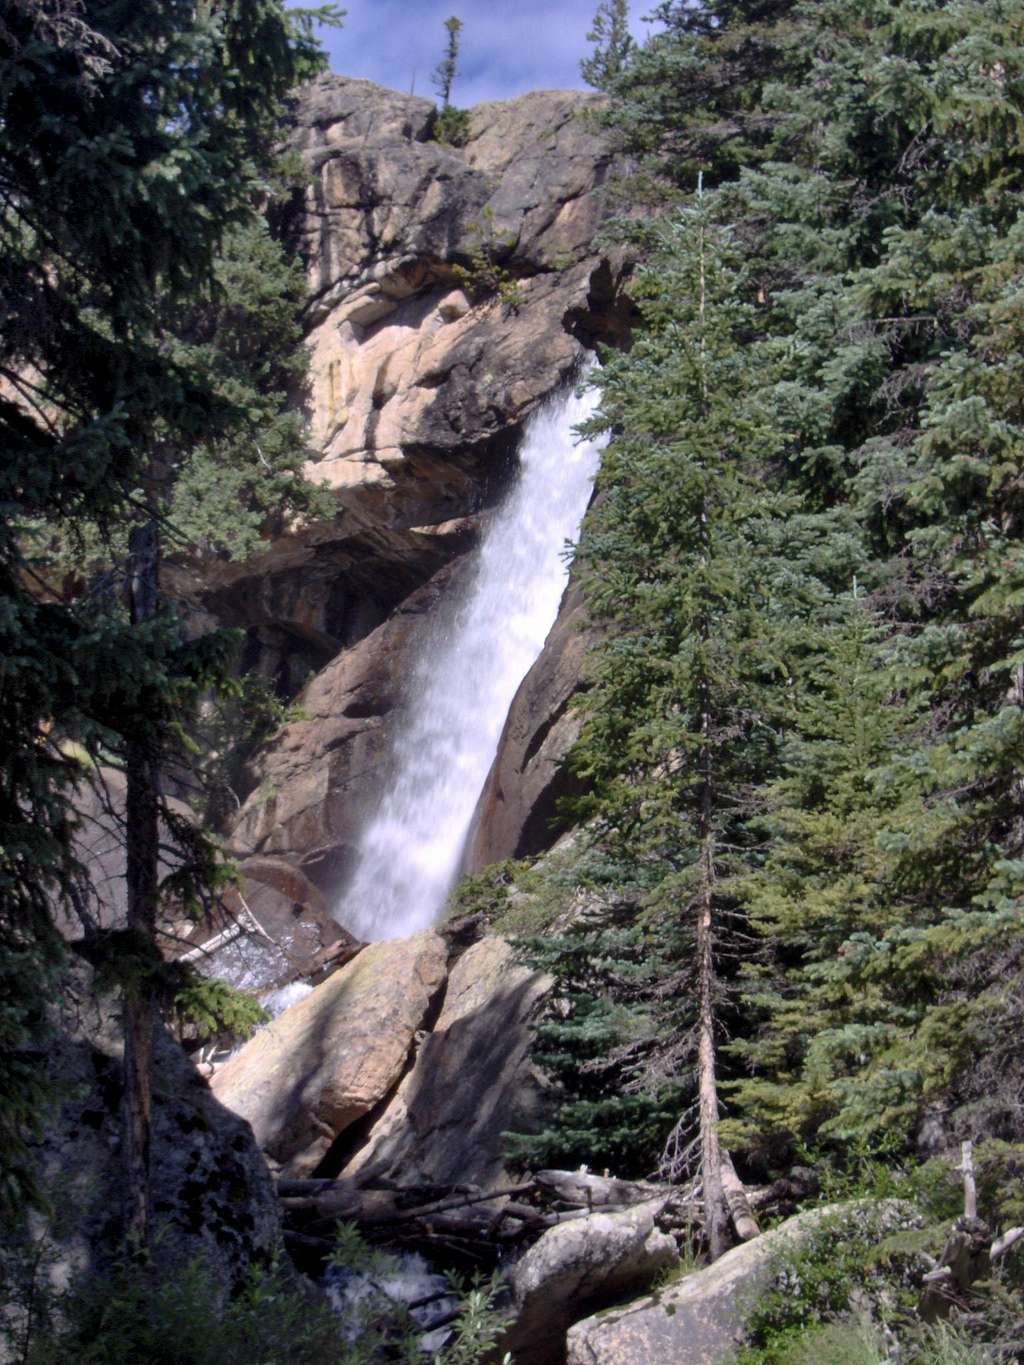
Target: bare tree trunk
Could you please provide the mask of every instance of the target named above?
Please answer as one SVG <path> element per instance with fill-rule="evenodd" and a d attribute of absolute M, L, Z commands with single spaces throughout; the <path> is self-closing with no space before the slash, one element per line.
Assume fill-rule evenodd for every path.
<path fill-rule="evenodd" d="M 716 875 L 715 858 L 711 698 L 711 683 L 706 671 L 698 683 L 701 711 L 701 746 L 698 760 L 701 783 L 698 816 L 698 830 L 700 843 L 698 891 L 695 904 L 698 983 L 698 1106 L 701 1146 L 701 1178 L 709 1252 L 714 1261 L 730 1246 L 728 1210 L 723 1187 L 716 1072 L 715 1016 L 716 971 L 714 949 L 715 924 L 714 920 Z M 697 630 L 705 651 L 710 643 L 710 625 L 706 610 L 701 611 Z M 701 534 L 706 555 L 709 551 L 707 507 L 701 509 Z M 702 667 L 707 667 L 706 654 Z"/>
<path fill-rule="evenodd" d="M 729 1151 L 722 1149 L 722 1181 L 724 1198 L 729 1211 L 731 1222 L 736 1234 L 741 1241 L 748 1241 L 760 1235 L 760 1230 L 745 1188 L 736 1172 Z"/>
<path fill-rule="evenodd" d="M 711 1259 L 716 1259 L 730 1246 L 729 1221 L 722 1181 L 714 1027 L 715 972 L 713 946 L 714 925 L 713 920 L 714 853 L 712 836 L 708 824 L 709 810 L 702 813 L 701 852 L 701 884 L 697 904 L 698 1018 L 698 1103 L 701 1145 L 701 1177 L 707 1234 Z M 710 791 L 706 786 L 704 801 L 710 804 Z"/>
<path fill-rule="evenodd" d="M 150 1187 L 151 1085 L 154 1020 L 154 1002 L 144 972 L 125 984 L 123 1006 L 124 1048 L 124 1084 L 122 1106 L 122 1128 L 125 1173 L 124 1218 L 126 1239 L 137 1253 L 144 1255 L 149 1245 L 151 1204 Z M 153 745 L 137 737 L 127 743 L 126 842 L 127 928 L 143 962 L 155 938 L 158 885 L 158 823 L 159 763 Z M 128 604 L 133 625 L 152 618 L 157 610 L 159 543 L 158 524 L 153 520 L 130 533 L 128 569 Z"/>
<path fill-rule="evenodd" d="M 1015 816 L 1013 822 L 1013 846 L 1018 855 L 1024 850 L 1024 782 L 1019 778 L 1012 783 L 1012 794 L 1015 806 Z M 1024 664 L 1018 664 L 1013 672 L 1012 681 L 1006 698 L 1020 709 L 1024 709 Z"/>
<path fill-rule="evenodd" d="M 701 1179 L 710 1258 L 715 1261 L 730 1245 L 728 1212 L 723 1188 L 716 1072 L 715 1017 L 714 901 L 716 876 L 715 865 L 711 693 L 708 659 L 711 631 L 707 601 L 700 607 L 698 630 L 703 656 L 698 686 L 701 716 L 701 745 L 699 757 L 701 788 L 698 819 L 700 846 L 699 888 L 696 902 L 697 930 L 696 938 L 698 977 L 698 1104 L 701 1144 Z M 704 334 L 706 310 L 705 230 L 701 221 L 699 241 L 699 304 L 702 407 L 706 410 L 708 399 Z M 706 493 L 699 511 L 699 533 L 701 560 L 708 567 L 711 554 L 709 515 Z M 702 175 L 698 181 L 698 201 L 703 201 Z"/>

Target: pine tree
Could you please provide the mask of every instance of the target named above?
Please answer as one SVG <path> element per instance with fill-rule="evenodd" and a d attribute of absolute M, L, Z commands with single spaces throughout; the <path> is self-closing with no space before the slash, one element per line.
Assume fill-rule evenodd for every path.
<path fill-rule="evenodd" d="M 628 356 L 609 357 L 599 377 L 602 423 L 614 432 L 599 480 L 603 495 L 586 523 L 578 557 L 591 611 L 607 632 L 590 665 L 581 738 L 573 758 L 574 771 L 590 788 L 578 812 L 596 821 L 605 838 L 645 871 L 648 883 L 640 924 L 661 939 L 664 969 L 646 999 L 657 1006 L 661 1036 L 647 1052 L 646 1073 L 688 1090 L 688 1108 L 669 1138 L 665 1169 L 678 1176 L 698 1159 L 710 1249 L 717 1256 L 729 1241 L 718 1132 L 720 1045 L 744 914 L 737 887 L 758 851 L 752 829 L 758 782 L 772 769 L 778 742 L 772 714 L 788 673 L 790 626 L 805 587 L 784 559 L 783 521 L 800 510 L 773 492 L 774 468 L 785 443 L 765 401 L 772 376 L 742 344 L 754 320 L 736 247 L 714 222 L 708 197 L 700 195 L 693 207 L 646 230 L 647 253 L 633 289 L 644 321 Z"/>
<path fill-rule="evenodd" d="M 584 80 L 596 89 L 608 91 L 625 71 L 636 45 L 629 31 L 629 0 L 600 0 L 586 39 L 595 46 L 590 56 L 581 60 L 580 70 Z"/>
<path fill-rule="evenodd" d="M 308 42 L 293 43 L 282 8 L 272 0 L 243 0 L 217 7 L 164 0 L 124 7 L 31 0 L 5 9 L 0 26 L 0 258 L 6 311 L 0 362 L 0 498 L 8 512 L 0 530 L 0 748 L 4 756 L 0 806 L 4 949 L 0 973 L 12 988 L 3 1007 L 0 1199 L 15 1207 L 33 1192 L 25 1144 L 26 1124 L 39 1113 L 40 1075 L 34 1052 L 46 1034 L 45 1006 L 62 954 L 50 913 L 50 897 L 65 896 L 89 924 L 87 881 L 72 852 L 71 792 L 82 771 L 67 742 L 91 752 L 113 740 L 141 753 L 175 731 L 195 694 L 224 665 L 224 641 L 183 642 L 173 624 L 145 609 L 131 627 L 120 607 L 56 601 L 32 563 L 31 526 L 42 519 L 70 525 L 84 517 L 110 528 L 134 508 L 135 489 L 153 451 L 153 433 L 180 448 L 231 420 L 225 402 L 190 365 L 169 354 L 159 330 L 161 309 L 206 291 L 225 230 L 249 220 L 277 137 L 282 98 L 312 56 Z M 122 957 L 122 979 L 146 980 L 155 951 L 144 933 L 132 937 L 139 952 Z M 187 900 L 211 868 L 201 848 L 198 861 L 186 858 L 178 888 Z M 137 926 L 144 930 L 153 913 L 151 877 L 139 876 Z M 132 1163 L 128 1219 L 140 1232 L 139 1163 Z M 140 775 L 144 807 L 152 769 Z"/>
<path fill-rule="evenodd" d="M 769 1164 L 849 1123 L 848 1102 L 855 1095 L 885 1128 L 894 1115 L 879 1096 L 880 1056 L 893 1035 L 877 990 L 864 989 L 851 972 L 853 945 L 877 942 L 892 925 L 891 862 L 877 844 L 879 831 L 902 798 L 883 778 L 883 770 L 911 731 L 911 720 L 886 665 L 884 635 L 861 595 L 836 602 L 833 620 L 821 629 L 793 692 L 780 775 L 764 789 L 765 860 L 745 884 L 746 904 L 768 951 L 766 963 L 746 962 L 748 1007 L 765 1021 L 760 1030 L 733 1043 L 731 1050 L 754 1074 L 731 1087 L 737 1116 L 729 1126 L 738 1146 L 754 1151 Z M 860 1061 L 854 1084 L 848 1088 L 843 1066 L 857 1053 Z"/>
<path fill-rule="evenodd" d="M 442 104 L 442 110 L 449 109 L 451 102 L 451 90 L 458 71 L 459 36 L 464 23 L 454 15 L 445 20 L 444 26 L 447 34 L 447 40 L 445 53 L 434 72 L 433 83 Z"/>

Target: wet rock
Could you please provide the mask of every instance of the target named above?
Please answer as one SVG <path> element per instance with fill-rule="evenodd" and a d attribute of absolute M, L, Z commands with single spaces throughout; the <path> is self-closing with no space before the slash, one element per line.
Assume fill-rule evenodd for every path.
<path fill-rule="evenodd" d="M 244 805 L 232 834 L 232 845 L 240 851 L 274 855 L 297 865 L 324 893 L 335 897 L 359 832 L 388 776 L 390 725 L 395 710 L 404 699 L 403 686 L 416 651 L 442 598 L 457 585 L 461 564 L 441 571 L 429 584 L 408 599 L 390 619 L 352 649 L 341 654 L 309 683 L 299 697 L 303 718 L 286 725 L 267 748 L 260 762 L 261 782 Z"/>
<path fill-rule="evenodd" d="M 452 967 L 440 1016 L 420 1048 L 415 1064 L 370 1132 L 368 1141 L 345 1168 L 345 1175 L 370 1185 L 385 1178 L 404 1184 L 471 1184 L 490 1189 L 501 1182 L 503 1171 L 502 1134 L 512 1129 L 530 1131 L 544 1103 L 542 1084 L 527 1060 L 531 1023 L 550 984 L 549 978 L 518 965 L 508 942 L 489 936 L 468 949 Z"/>
<path fill-rule="evenodd" d="M 319 972 L 326 960 L 334 961 L 356 950 L 357 942 L 328 914 L 327 905 L 319 890 L 302 872 L 283 859 L 265 856 L 246 859 L 240 863 L 241 887 L 227 890 L 212 920 L 192 930 L 191 939 L 197 945 L 188 955 L 204 974 L 221 978 L 250 993 L 261 996 Z"/>
<path fill-rule="evenodd" d="M 446 975 L 446 950 L 439 936 L 429 930 L 412 938 L 374 943 L 254 1037 L 215 1074 L 211 1087 L 222 1104 L 250 1122 L 259 1144 L 294 1177 L 306 1176 L 317 1166 L 338 1135 L 385 1098 L 400 1077 Z"/>
<path fill-rule="evenodd" d="M 494 862 L 533 855 L 550 848 L 557 835 L 556 815 L 559 800 L 574 791 L 573 782 L 561 763 L 579 732 L 581 718 L 571 704 L 579 689 L 584 657 L 592 639 L 578 587 L 569 590 L 542 652 L 521 685 L 512 704 L 493 765 L 478 804 L 464 862 L 465 872 L 473 873 Z"/>

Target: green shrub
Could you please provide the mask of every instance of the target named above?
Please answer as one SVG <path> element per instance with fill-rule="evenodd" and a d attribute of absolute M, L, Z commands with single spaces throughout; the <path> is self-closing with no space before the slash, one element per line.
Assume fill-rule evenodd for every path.
<path fill-rule="evenodd" d="M 470 123 L 470 110 L 457 108 L 449 104 L 439 111 L 433 125 L 433 137 L 436 142 L 456 147 L 463 147 L 468 140 Z"/>
<path fill-rule="evenodd" d="M 886 1311 L 912 1308 L 917 1292 L 907 1299 L 908 1265 L 917 1265 L 926 1247 L 941 1239 L 941 1229 L 921 1229 L 921 1219 L 908 1208 L 898 1213 L 865 1203 L 824 1218 L 799 1244 L 784 1246 L 772 1260 L 772 1287 L 758 1299 L 745 1325 L 748 1346 L 741 1356 L 742 1365 L 784 1365 L 814 1358 L 799 1354 L 824 1329 L 836 1324 L 840 1340 L 847 1329 L 852 1294 L 867 1294 L 873 1304 L 884 1301 Z M 851 1361 L 871 1361 L 871 1355 L 851 1356 Z"/>
<path fill-rule="evenodd" d="M 158 1282 L 148 1269 L 126 1262 L 50 1298 L 43 1312 L 36 1303 L 35 1324 L 17 1343 L 22 1365 L 198 1365 L 322 1365 L 327 1360 L 339 1365 L 370 1365 L 372 1353 L 346 1345 L 340 1323 L 316 1291 L 307 1287 L 277 1258 L 268 1267 L 253 1266 L 238 1294 L 224 1304 L 212 1285 L 207 1267 L 198 1259 L 173 1276 Z"/>

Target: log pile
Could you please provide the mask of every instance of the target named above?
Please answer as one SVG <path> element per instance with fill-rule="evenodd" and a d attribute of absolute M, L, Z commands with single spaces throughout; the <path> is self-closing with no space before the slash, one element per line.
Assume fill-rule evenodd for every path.
<path fill-rule="evenodd" d="M 662 1196 L 666 1203 L 657 1225 L 690 1245 L 703 1239 L 700 1189 L 598 1175 L 583 1168 L 577 1171 L 540 1170 L 515 1183 L 489 1190 L 454 1185 L 401 1187 L 391 1184 L 365 1185 L 353 1179 L 280 1179 L 276 1185 L 288 1241 L 295 1249 L 326 1252 L 333 1243 L 333 1227 L 338 1220 L 353 1222 L 371 1242 L 428 1250 L 446 1249 L 478 1262 L 494 1261 L 510 1248 L 528 1244 L 548 1228 L 598 1212 L 621 1210 Z M 723 1182 L 737 1234 L 743 1241 L 759 1234 L 755 1214 L 785 1213 L 794 1201 L 813 1191 L 813 1179 L 777 1181 L 771 1186 L 745 1189 L 728 1160 L 723 1165 Z"/>

